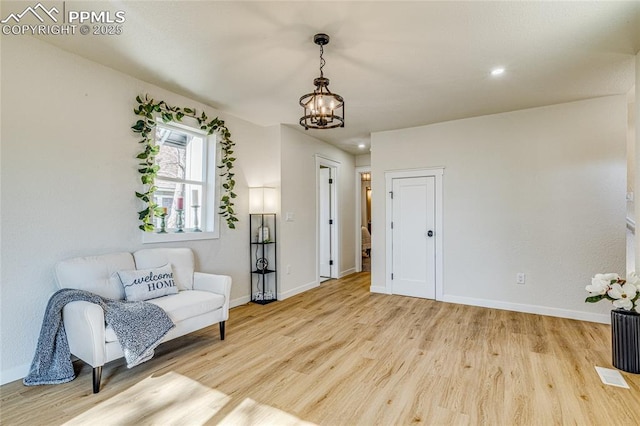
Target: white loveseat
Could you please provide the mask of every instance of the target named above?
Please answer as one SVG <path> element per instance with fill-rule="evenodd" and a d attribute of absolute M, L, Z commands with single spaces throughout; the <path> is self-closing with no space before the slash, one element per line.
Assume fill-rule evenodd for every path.
<path fill-rule="evenodd" d="M 107 298 L 121 300 L 125 299 L 125 292 L 117 273 L 121 271 L 155 268 L 171 263 L 175 282 L 180 291 L 176 294 L 167 295 L 147 301 L 163 308 L 176 326 L 163 338 L 164 342 L 214 324 L 219 323 L 221 341 L 225 336 L 225 322 L 229 316 L 229 302 L 232 277 L 194 272 L 194 257 L 192 251 L 186 248 L 158 248 L 140 250 L 132 254 L 127 252 L 75 258 L 59 262 L 55 269 L 58 288 L 69 288 L 85 290 Z M 63 310 L 63 322 L 72 354 L 93 367 L 93 393 L 99 393 L 102 367 L 105 363 L 124 357 L 123 352 L 113 330 L 106 326 L 103 309 L 98 305 L 83 301 L 74 301 L 66 305 Z"/>

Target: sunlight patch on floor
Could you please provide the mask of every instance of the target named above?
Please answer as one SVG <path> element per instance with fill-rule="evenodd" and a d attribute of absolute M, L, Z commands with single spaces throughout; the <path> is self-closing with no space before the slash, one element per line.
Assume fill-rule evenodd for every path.
<path fill-rule="evenodd" d="M 148 377 L 125 391 L 99 404 L 69 421 L 64 425 L 78 425 L 95 424 L 106 425 L 139 424 L 155 424 L 159 425 L 178 424 L 200 425 L 204 424 L 229 402 L 230 397 L 223 393 L 207 387 L 192 379 L 173 372 L 169 372 L 161 376 L 155 377 Z"/>
<path fill-rule="evenodd" d="M 294 416 L 281 410 L 257 402 L 251 399 L 247 398 L 222 420 L 218 425 L 237 426 L 261 425 L 288 426 L 312 426 L 315 424 L 301 420 Z"/>

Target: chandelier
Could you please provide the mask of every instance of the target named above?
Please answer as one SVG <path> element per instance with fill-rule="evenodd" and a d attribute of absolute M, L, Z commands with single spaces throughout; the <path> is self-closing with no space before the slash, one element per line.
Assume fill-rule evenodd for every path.
<path fill-rule="evenodd" d="M 315 129 L 327 129 L 339 127 L 344 127 L 344 100 L 340 95 L 332 93 L 328 87 L 329 83 L 329 79 L 323 76 L 323 68 L 326 62 L 323 57 L 323 46 L 327 45 L 330 39 L 327 34 L 319 33 L 314 36 L 314 43 L 320 46 L 320 77 L 314 79 L 314 84 L 316 88 L 313 92 L 302 96 L 299 102 L 304 110 L 304 114 L 300 119 L 300 125 L 307 130 L 310 128 Z"/>

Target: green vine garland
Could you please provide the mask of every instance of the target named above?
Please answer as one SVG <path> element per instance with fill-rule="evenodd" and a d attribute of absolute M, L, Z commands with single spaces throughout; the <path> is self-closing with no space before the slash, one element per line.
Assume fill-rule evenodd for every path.
<path fill-rule="evenodd" d="M 234 211 L 234 204 L 232 200 L 237 196 L 233 191 L 235 184 L 233 169 L 236 158 L 232 156 L 235 143 L 231 139 L 231 135 L 223 120 L 216 117 L 210 121 L 203 111 L 199 116 L 194 108 L 182 108 L 169 106 L 165 101 L 156 102 L 145 94 L 144 99 L 139 96 L 135 97 L 139 105 L 134 111 L 135 115 L 145 117 L 139 120 L 132 126 L 132 130 L 144 138 L 138 142 L 145 148 L 136 157 L 140 161 L 138 170 L 141 175 L 141 182 L 146 187 L 146 192 L 136 192 L 136 197 L 146 203 L 146 208 L 138 212 L 139 220 L 143 223 L 138 227 L 145 232 L 154 232 L 153 218 L 162 214 L 162 209 L 153 200 L 153 195 L 157 189 L 155 185 L 155 179 L 159 170 L 159 166 L 155 164 L 155 157 L 159 151 L 159 147 L 155 143 L 154 130 L 156 126 L 155 118 L 158 114 L 165 123 L 175 121 L 181 122 L 184 117 L 190 117 L 197 120 L 200 129 L 206 131 L 209 136 L 217 131 L 220 136 L 221 158 L 218 167 L 221 171 L 220 176 L 224 178 L 222 195 L 220 200 L 219 213 L 226 221 L 227 225 L 230 229 L 235 229 L 235 224 L 238 220 Z"/>

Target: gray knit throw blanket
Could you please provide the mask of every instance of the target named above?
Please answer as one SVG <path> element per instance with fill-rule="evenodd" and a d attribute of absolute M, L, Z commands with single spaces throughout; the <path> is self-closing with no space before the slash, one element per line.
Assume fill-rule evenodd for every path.
<path fill-rule="evenodd" d="M 34 357 L 28 375 L 22 380 L 26 386 L 67 383 L 75 378 L 69 346 L 62 318 L 62 310 L 65 305 L 73 301 L 86 301 L 100 305 L 104 311 L 106 323 L 112 327 L 122 347 L 128 369 L 153 357 L 154 351 L 164 337 L 175 325 L 162 308 L 148 302 L 130 302 L 108 299 L 86 291 L 73 289 L 62 289 L 52 295 L 47 305 Z"/>

